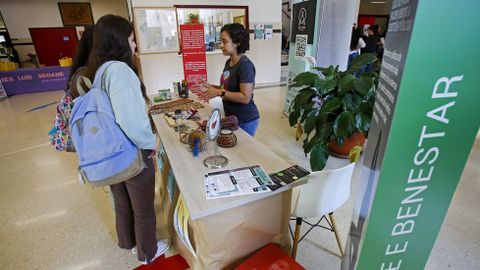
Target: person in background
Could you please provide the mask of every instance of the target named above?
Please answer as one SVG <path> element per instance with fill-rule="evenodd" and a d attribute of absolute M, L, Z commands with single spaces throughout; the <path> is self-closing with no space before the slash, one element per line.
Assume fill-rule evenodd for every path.
<path fill-rule="evenodd" d="M 352 32 L 350 46 L 350 52 L 348 60 L 348 66 L 350 66 L 353 60 L 360 55 L 360 50 L 366 46 L 366 45 L 362 38 L 362 33 L 361 29 L 357 28 L 352 28 Z"/>
<path fill-rule="evenodd" d="M 374 31 L 374 27 L 370 26 L 369 28 L 368 26 L 368 36 L 363 38 L 366 44 L 366 45 L 362 50 L 362 54 L 367 53 L 371 53 L 375 55 L 376 57 L 377 53 L 377 46 L 378 38 Z M 371 63 L 366 66 L 365 72 L 372 72 L 374 63 Z"/>
<path fill-rule="evenodd" d="M 255 134 L 259 124 L 259 113 L 253 99 L 253 92 L 255 84 L 255 77 L 256 73 L 254 63 L 244 54 L 249 48 L 249 33 L 242 24 L 234 23 L 223 26 L 221 30 L 221 48 L 224 55 L 229 56 L 220 79 L 220 86 L 206 83 L 203 86 L 204 91 L 208 91 L 209 98 L 213 98 L 218 96 L 222 97 L 226 116 L 233 115 L 237 117 L 241 128 L 253 137 Z"/>
<path fill-rule="evenodd" d="M 116 226 L 119 247 L 132 250 L 143 264 L 148 264 L 167 251 L 170 244 L 169 238 L 157 242 L 156 235 L 156 220 L 154 207 L 155 167 L 153 159 L 156 153 L 156 137 L 152 130 L 147 113 L 147 106 L 149 102 L 144 86 L 138 77 L 133 58 L 136 46 L 132 26 L 127 20 L 119 16 L 111 15 L 105 15 L 99 19 L 95 27 L 93 47 L 88 62 L 87 75 L 93 82 L 96 71 L 105 63 L 113 60 L 104 73 L 104 83 L 102 87 L 109 96 L 116 121 L 129 139 L 141 150 L 146 167 L 140 174 L 128 180 L 110 186 L 114 199 L 115 206 Z"/>
<path fill-rule="evenodd" d="M 382 34 L 382 30 L 381 26 L 376 24 L 375 26 L 374 24 L 374 32 L 376 33 L 377 37 L 377 57 L 379 60 L 380 63 L 381 61 L 382 57 L 383 59 L 384 45 L 385 45 L 384 43 L 386 31 L 385 30 Z"/>

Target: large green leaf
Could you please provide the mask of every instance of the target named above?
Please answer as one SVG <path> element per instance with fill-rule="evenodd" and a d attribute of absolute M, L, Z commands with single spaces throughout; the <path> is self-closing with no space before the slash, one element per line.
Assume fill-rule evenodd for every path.
<path fill-rule="evenodd" d="M 316 122 L 316 118 L 317 110 L 311 110 L 305 120 L 304 127 L 304 131 L 307 135 L 308 134 L 315 128 Z"/>
<path fill-rule="evenodd" d="M 293 111 L 290 112 L 289 117 L 289 123 L 291 127 L 293 127 L 297 124 L 299 116 L 300 117 L 301 110 L 298 108 L 296 110 L 294 106 L 293 109 L 294 107 Z"/>
<path fill-rule="evenodd" d="M 355 124 L 354 113 L 350 111 L 344 111 L 335 119 L 333 127 L 333 131 L 335 136 L 335 138 L 340 145 L 342 145 L 344 139 L 350 137 L 356 129 Z"/>
<path fill-rule="evenodd" d="M 340 79 L 338 86 L 339 86 L 339 95 L 342 95 L 349 91 L 352 87 L 353 83 L 357 80 L 356 77 L 351 74 L 348 74 L 346 75 Z"/>
<path fill-rule="evenodd" d="M 318 171 L 322 170 L 325 166 L 327 162 L 329 155 L 328 148 L 325 144 L 321 143 L 316 143 L 313 147 L 310 154 L 310 163 L 312 171 Z"/>
<path fill-rule="evenodd" d="M 348 73 L 352 73 L 357 71 L 362 67 L 367 65 L 367 64 L 375 62 L 377 59 L 375 55 L 370 53 L 364 53 L 366 54 L 362 54 L 354 59 L 348 68 L 346 72 Z"/>
<path fill-rule="evenodd" d="M 368 134 L 371 124 L 371 116 L 366 115 L 360 112 L 359 112 L 355 114 L 355 124 L 358 130 L 365 134 Z"/>
<path fill-rule="evenodd" d="M 333 128 L 333 122 L 328 122 L 324 124 L 323 124 L 316 134 L 318 140 L 322 141 L 326 143 L 329 141 L 332 134 Z"/>
<path fill-rule="evenodd" d="M 373 110 L 373 108 L 367 103 L 365 102 L 361 104 L 360 105 L 355 115 L 355 124 L 357 129 L 367 135 L 371 126 L 371 121 Z"/>
<path fill-rule="evenodd" d="M 363 96 L 367 95 L 368 91 L 371 90 L 374 84 L 374 76 L 371 75 L 374 73 L 364 73 L 366 74 L 362 74 L 360 78 L 354 81 L 353 86 L 353 87 L 357 93 L 361 94 Z"/>
<path fill-rule="evenodd" d="M 373 112 L 373 107 L 366 102 L 362 102 L 358 107 L 358 109 L 357 111 L 361 113 L 367 115 L 365 116 L 371 117 Z"/>
<path fill-rule="evenodd" d="M 310 72 L 303 72 L 298 75 L 293 79 L 293 83 L 289 86 L 291 87 L 295 87 L 310 86 L 315 84 L 315 81 L 319 79 L 317 74 Z"/>
<path fill-rule="evenodd" d="M 327 123 L 328 119 L 329 112 L 320 112 L 316 119 L 316 128 L 317 134 L 321 129 L 322 127 Z"/>
<path fill-rule="evenodd" d="M 342 100 L 337 97 L 335 97 L 330 100 L 321 108 L 321 112 L 328 112 L 328 113 L 333 111 L 339 108 L 341 104 Z"/>
<path fill-rule="evenodd" d="M 325 94 L 336 87 L 338 84 L 338 80 L 335 78 L 331 79 L 321 80 L 318 84 L 320 94 L 323 95 Z"/>
<path fill-rule="evenodd" d="M 318 137 L 316 133 L 312 138 L 306 138 L 304 141 L 303 147 L 305 155 L 306 156 L 312 149 L 315 144 L 318 143 Z"/>
<path fill-rule="evenodd" d="M 305 90 L 298 93 L 294 100 L 294 103 L 302 107 L 306 105 L 310 100 L 315 93 L 316 95 L 316 91 L 314 89 L 310 88 L 306 89 Z"/>
<path fill-rule="evenodd" d="M 329 80 L 333 79 L 336 76 L 335 69 L 332 64 L 328 68 L 316 67 L 313 68 L 317 70 L 318 70 L 324 75 L 325 79 L 325 80 Z"/>
<path fill-rule="evenodd" d="M 346 110 L 353 110 L 356 106 L 354 98 L 355 95 L 351 93 L 346 93 L 343 97 L 342 101 L 345 106 Z"/>
<path fill-rule="evenodd" d="M 307 103 L 304 108 L 303 111 L 303 112 L 300 119 L 300 123 L 304 123 L 304 122 L 311 111 L 312 111 L 313 107 L 313 103 Z"/>

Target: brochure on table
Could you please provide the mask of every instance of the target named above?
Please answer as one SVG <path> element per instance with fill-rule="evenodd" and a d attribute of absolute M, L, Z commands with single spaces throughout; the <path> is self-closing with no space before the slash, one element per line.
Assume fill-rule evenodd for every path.
<path fill-rule="evenodd" d="M 268 192 L 272 192 L 281 188 L 311 173 L 302 168 L 296 165 L 276 173 L 268 175 L 260 165 L 254 165 L 252 166 L 244 167 L 210 173 L 204 176 L 205 186 L 205 190 L 206 200 L 211 199 Z"/>

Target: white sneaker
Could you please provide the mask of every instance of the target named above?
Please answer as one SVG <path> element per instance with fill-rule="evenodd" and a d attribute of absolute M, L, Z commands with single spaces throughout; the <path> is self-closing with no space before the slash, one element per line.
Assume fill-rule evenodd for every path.
<path fill-rule="evenodd" d="M 170 245 L 170 239 L 168 238 L 165 239 L 157 241 L 157 251 L 154 257 L 148 261 L 149 260 L 142 261 L 143 266 L 144 265 L 149 264 L 162 255 L 169 249 Z"/>
<path fill-rule="evenodd" d="M 131 250 L 131 252 L 133 255 L 137 255 L 137 248 L 135 245 Z"/>

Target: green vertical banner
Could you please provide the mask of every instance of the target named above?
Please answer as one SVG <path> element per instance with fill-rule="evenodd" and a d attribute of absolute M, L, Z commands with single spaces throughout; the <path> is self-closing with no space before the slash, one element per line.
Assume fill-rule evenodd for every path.
<path fill-rule="evenodd" d="M 359 189 L 352 194 L 356 198 L 342 269 L 372 270 L 411 269 L 424 269 L 448 209 L 480 125 L 480 93 L 477 81 L 480 37 L 480 32 L 475 30 L 475 22 L 480 10 L 480 0 L 449 1 L 445 0 L 393 0 L 373 116 L 360 179 Z"/>

